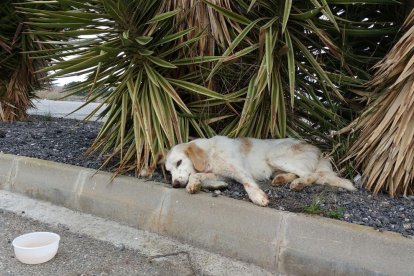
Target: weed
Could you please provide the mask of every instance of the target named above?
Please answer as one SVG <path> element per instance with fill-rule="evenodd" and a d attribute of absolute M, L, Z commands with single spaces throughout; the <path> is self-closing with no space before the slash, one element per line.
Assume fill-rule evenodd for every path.
<path fill-rule="evenodd" d="M 313 214 L 319 214 L 321 213 L 321 209 L 322 199 L 318 196 L 317 196 L 313 198 L 312 203 L 308 206 L 304 208 L 304 212 L 306 213 Z"/>
<path fill-rule="evenodd" d="M 51 113 L 49 112 L 43 115 L 39 116 L 39 119 L 43 121 L 52 121 L 53 119 L 53 117 Z"/>
<path fill-rule="evenodd" d="M 336 209 L 325 212 L 325 216 L 329 217 L 330 218 L 339 219 L 343 217 L 345 212 L 345 209 L 343 207 L 340 207 L 336 208 Z"/>

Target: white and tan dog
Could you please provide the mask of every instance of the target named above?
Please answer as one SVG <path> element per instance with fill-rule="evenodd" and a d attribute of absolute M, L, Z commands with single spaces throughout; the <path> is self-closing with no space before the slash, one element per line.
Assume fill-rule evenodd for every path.
<path fill-rule="evenodd" d="M 320 150 L 316 147 L 296 139 L 274 139 L 264 140 L 248 138 L 231 139 L 220 135 L 209 139 L 197 139 L 191 142 L 174 146 L 167 155 L 165 163 L 166 169 L 171 172 L 173 188 L 185 187 L 189 193 L 196 193 L 201 189 L 201 182 L 208 180 L 222 180 L 226 178 L 232 179 L 242 184 L 252 202 L 265 207 L 268 203 L 268 197 L 259 187 L 256 181 L 265 180 L 273 177 L 272 185 L 282 185 L 290 182 L 291 190 L 300 190 L 314 183 L 339 187 L 349 190 L 356 190 L 351 182 L 343 178 L 339 178 L 333 170 L 329 160 L 322 158 Z"/>

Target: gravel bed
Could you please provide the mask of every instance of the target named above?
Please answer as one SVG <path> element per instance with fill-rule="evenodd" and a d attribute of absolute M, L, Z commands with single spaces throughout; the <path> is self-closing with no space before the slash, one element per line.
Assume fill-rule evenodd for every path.
<path fill-rule="evenodd" d="M 380 194 L 375 197 L 363 189 L 351 193 L 337 188 L 316 185 L 306 188 L 300 192 L 290 191 L 288 186 L 280 187 L 272 187 L 269 182 L 260 183 L 264 191 L 268 194 L 270 201 L 269 207 L 292 212 L 301 212 L 328 217 L 362 225 L 370 226 L 381 231 L 387 230 L 397 232 L 410 239 L 414 232 L 414 197 L 405 198 L 401 197 L 393 198 Z M 83 153 L 91 144 L 102 124 L 95 122 L 81 123 L 75 120 L 61 119 L 38 116 L 40 117 L 32 117 L 30 121 L 26 122 L 0 123 L 0 152 L 38 158 L 91 168 L 98 169 L 103 158 L 97 155 L 87 156 Z M 242 186 L 238 183 L 230 182 L 228 188 L 219 194 L 241 200 L 249 200 Z M 167 182 L 160 173 L 155 173 L 152 179 L 161 182 Z M 216 197 L 219 193 L 212 193 Z"/>

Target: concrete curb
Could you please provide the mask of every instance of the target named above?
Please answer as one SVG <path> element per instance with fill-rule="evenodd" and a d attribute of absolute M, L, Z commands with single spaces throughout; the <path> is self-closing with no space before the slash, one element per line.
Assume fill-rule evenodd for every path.
<path fill-rule="evenodd" d="M 6 190 L 23 194 L 33 198 L 50 201 L 55 204 L 110 219 L 141 229 L 172 237 L 226 256 L 253 263 L 273 272 L 292 275 L 410 275 L 414 269 L 414 241 L 390 232 L 379 233 L 371 228 L 324 218 L 278 211 L 272 209 L 258 207 L 250 203 L 222 197 L 214 198 L 206 194 L 189 195 L 183 190 L 170 189 L 159 184 L 130 177 L 118 177 L 111 181 L 112 174 L 74 166 L 36 159 L 5 154 L 0 154 L 0 188 Z"/>

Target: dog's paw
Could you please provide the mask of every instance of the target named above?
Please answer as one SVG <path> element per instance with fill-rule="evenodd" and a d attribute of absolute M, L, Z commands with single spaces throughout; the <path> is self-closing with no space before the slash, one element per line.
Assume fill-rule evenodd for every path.
<path fill-rule="evenodd" d="M 298 177 L 295 174 L 291 173 L 281 173 L 283 174 L 279 174 L 274 177 L 271 184 L 274 186 L 280 186 L 288 183 L 292 181 Z"/>
<path fill-rule="evenodd" d="M 255 204 L 263 207 L 268 205 L 269 203 L 269 201 L 268 196 L 261 190 L 259 189 L 253 192 L 249 193 L 249 197 L 251 201 Z"/>
<path fill-rule="evenodd" d="M 305 187 L 304 183 L 300 182 L 302 181 L 298 179 L 293 181 L 292 181 L 290 185 L 290 189 L 294 191 L 299 191 L 303 190 L 304 186 Z"/>
<path fill-rule="evenodd" d="M 285 184 L 289 182 L 288 181 L 284 175 L 282 174 L 280 175 L 278 175 L 274 177 L 271 183 L 271 185 L 276 186 L 280 186 Z"/>
<path fill-rule="evenodd" d="M 201 182 L 190 182 L 192 183 L 188 183 L 186 187 L 187 192 L 190 192 L 188 193 L 193 194 L 199 192 L 201 189 Z"/>
<path fill-rule="evenodd" d="M 271 185 L 276 186 L 280 186 L 285 184 L 286 182 L 286 180 L 284 176 L 282 175 L 276 175 L 278 176 L 274 177 L 271 183 Z"/>
<path fill-rule="evenodd" d="M 346 179 L 342 179 L 341 187 L 349 191 L 356 191 L 357 189 L 352 183 L 352 182 Z"/>

